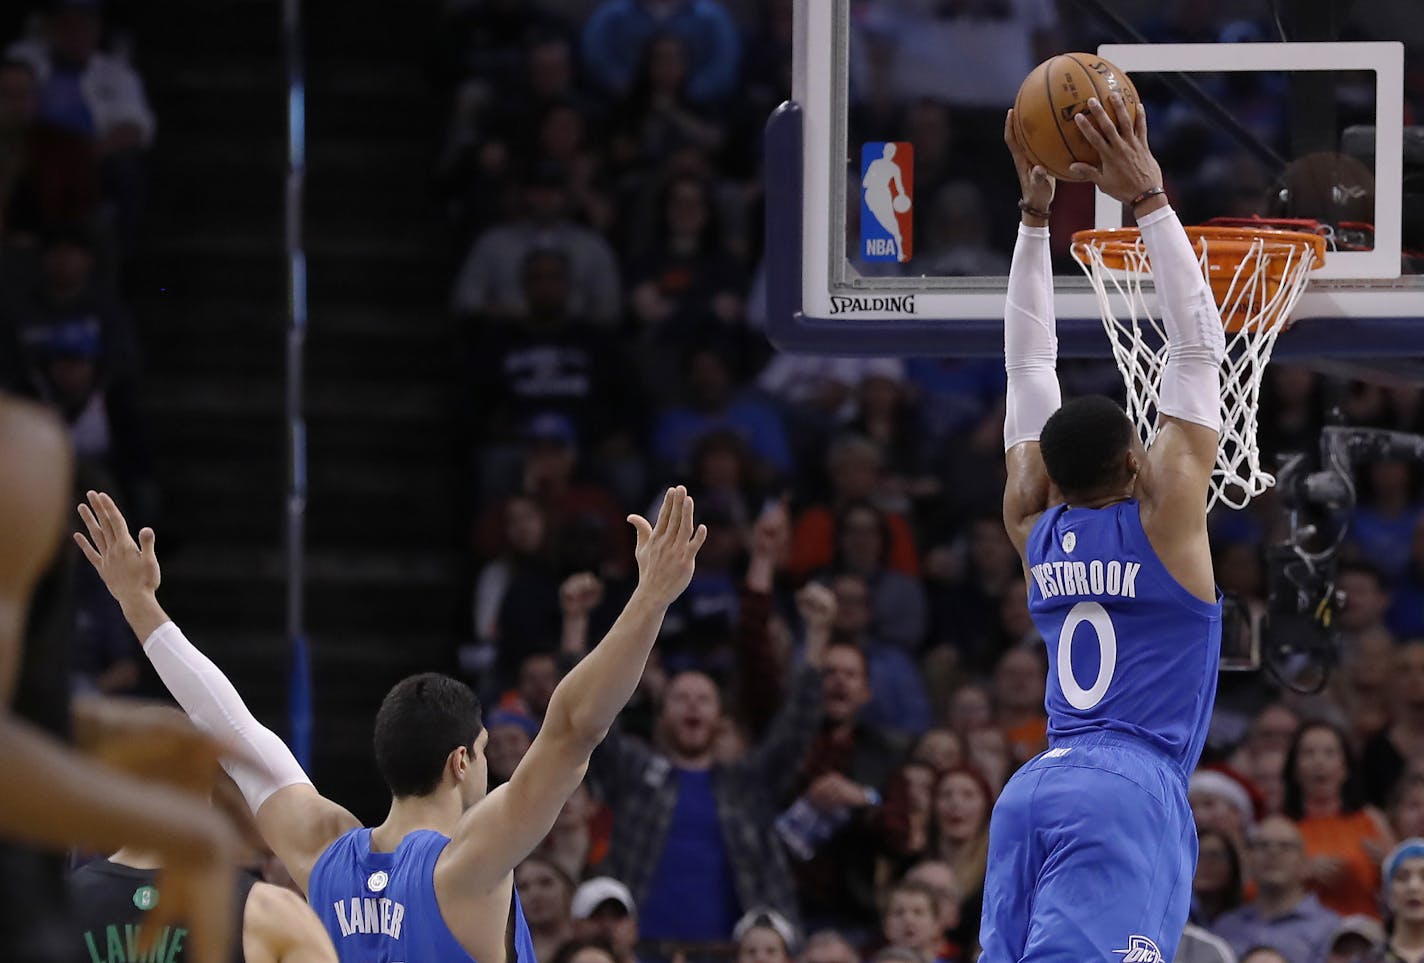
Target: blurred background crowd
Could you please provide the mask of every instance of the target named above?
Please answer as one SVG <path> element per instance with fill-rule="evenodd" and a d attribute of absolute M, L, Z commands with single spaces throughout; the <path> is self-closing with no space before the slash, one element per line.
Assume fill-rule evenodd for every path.
<path fill-rule="evenodd" d="M 1045 649 L 1028 616 L 1023 572 L 1001 524 L 1003 365 L 948 358 L 846 359 L 776 355 L 766 341 L 759 138 L 767 114 L 790 93 L 791 0 L 456 0 L 427 9 L 428 75 L 446 112 L 428 182 L 443 228 L 449 299 L 444 319 L 460 391 L 450 398 L 464 490 L 443 512 L 460 520 L 466 579 L 459 628 L 444 633 L 448 661 L 486 700 L 491 782 L 506 779 L 537 732 L 552 686 L 612 622 L 635 578 L 626 513 L 654 511 L 653 492 L 685 482 L 711 532 L 691 587 L 672 609 L 640 690 L 546 842 L 515 876 L 541 959 L 569 963 L 736 957 L 742 963 L 973 960 L 992 804 L 1013 770 L 1045 747 Z M 1202 839 L 1192 922 L 1199 958 L 1318 963 L 1386 949 L 1385 919 L 1424 921 L 1424 879 L 1381 862 L 1397 840 L 1424 835 L 1424 494 L 1418 465 L 1365 465 L 1342 572 L 1341 662 L 1323 692 L 1302 697 L 1262 672 L 1224 675 L 1204 765 L 1190 783 Z M 158 126 L 130 50 L 143 39 L 130 6 L 60 0 L 12 23 L 0 70 L 0 388 L 51 403 L 71 428 L 84 487 L 114 490 L 133 519 L 161 526 L 175 495 L 155 466 L 143 326 L 124 306 L 149 197 L 185 190 L 146 160 Z M 867 62 L 852 69 L 864 122 L 916 144 L 920 256 L 943 274 L 1002 274 L 1013 238 L 1013 179 L 997 133 L 1017 83 L 1042 56 L 1107 40 L 1102 28 L 1048 0 L 880 0 L 850 4 Z M 1260 424 L 1265 457 L 1311 450 L 1333 409 L 1353 424 L 1424 430 L 1422 389 L 1343 381 L 1279 364 L 1268 374 Z M 75 687 L 111 693 L 151 692 L 139 650 L 102 588 L 76 567 Z M 1281 536 L 1282 512 L 1271 495 L 1212 519 L 1217 580 L 1250 614 L 1266 607 L 1265 547 Z M 1156 40 L 1270 39 L 1268 21 L 1186 0 L 1133 10 L 1137 23 Z M 1121 395 L 1121 380 L 1110 362 L 1064 362 L 1065 388 Z M 1424 110 L 1418 60 L 1410 60 L 1410 110 Z M 1158 146 L 1164 161 L 1202 154 Z"/>

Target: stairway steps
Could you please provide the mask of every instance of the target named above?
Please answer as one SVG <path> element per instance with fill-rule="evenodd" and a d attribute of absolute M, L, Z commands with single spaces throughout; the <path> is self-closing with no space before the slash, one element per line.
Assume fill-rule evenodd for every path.
<path fill-rule="evenodd" d="M 451 668 L 454 639 L 467 621 L 463 521 L 455 521 L 465 485 L 456 443 L 461 369 L 445 307 L 452 265 L 443 221 L 428 188 L 442 126 L 442 97 L 426 85 L 426 47 L 438 18 L 435 0 L 403 4 L 397 17 L 384 5 L 358 0 L 350 5 L 306 5 L 307 142 L 304 208 L 309 312 L 304 370 L 309 492 L 306 522 L 305 624 L 311 643 L 315 708 L 314 775 L 324 790 L 362 815 L 379 815 L 386 798 L 370 762 L 371 715 L 389 686 L 410 671 Z M 145 397 L 163 488 L 164 586 L 186 627 L 228 672 L 262 719 L 285 733 L 288 660 L 283 548 L 288 451 L 284 417 L 287 299 L 284 216 L 287 104 L 276 0 L 213 0 L 200 6 L 135 8 L 138 59 L 161 125 L 151 158 L 153 197 L 126 284 L 147 358 Z"/>

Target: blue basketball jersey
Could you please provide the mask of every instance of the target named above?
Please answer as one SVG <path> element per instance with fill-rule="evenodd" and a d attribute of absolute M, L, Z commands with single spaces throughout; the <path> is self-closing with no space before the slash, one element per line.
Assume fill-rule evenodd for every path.
<path fill-rule="evenodd" d="M 1215 695 L 1221 641 L 1221 604 L 1199 600 L 1171 576 L 1155 553 L 1141 525 L 1138 501 L 1131 500 L 1101 509 L 1054 507 L 1045 512 L 1031 531 L 1027 546 L 1030 612 L 1048 647 L 1049 668 L 1045 702 L 1050 740 L 1097 731 L 1121 733 L 1141 739 L 1190 772 L 1198 762 L 1205 740 Z"/>
<path fill-rule="evenodd" d="M 325 850 L 314 865 L 308 887 L 308 899 L 330 935 L 341 963 L 475 963 L 444 923 L 434 890 L 434 869 L 438 857 L 450 841 L 448 836 L 428 829 L 407 834 L 393 853 L 371 852 L 369 828 L 358 828 L 343 834 Z M 516 891 L 512 902 L 514 958 L 507 963 L 536 963 L 532 940 Z"/>

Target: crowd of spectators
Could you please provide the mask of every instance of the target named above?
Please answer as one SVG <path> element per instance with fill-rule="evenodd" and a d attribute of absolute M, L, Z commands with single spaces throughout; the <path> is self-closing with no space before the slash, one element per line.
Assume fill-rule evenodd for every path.
<path fill-rule="evenodd" d="M 132 320 L 120 295 L 123 270 L 134 243 L 145 192 L 144 159 L 156 129 L 140 76 L 122 52 L 129 46 L 126 33 L 106 26 L 98 0 L 49 0 L 25 21 L 18 36 L 0 36 L 0 390 L 48 404 L 68 426 L 76 458 L 77 482 L 81 487 L 115 491 L 141 519 L 153 520 L 157 499 L 148 436 L 137 395 L 142 360 Z M 78 623 L 73 663 L 78 689 L 114 694 L 133 692 L 140 684 L 142 656 L 114 603 L 88 566 L 75 569 L 74 598 Z"/>
<path fill-rule="evenodd" d="M 488 702 L 490 780 L 504 781 L 530 745 L 559 675 L 601 637 L 632 588 L 630 511 L 644 512 L 665 482 L 686 483 L 710 532 L 691 586 L 670 612 L 642 685 L 549 836 L 515 875 L 540 959 L 571 963 L 737 958 L 740 963 L 953 963 L 975 958 L 991 806 L 1013 771 L 1045 746 L 1045 649 L 1027 613 L 1023 571 L 1001 523 L 1003 367 L 995 360 L 779 357 L 766 345 L 759 142 L 764 117 L 790 92 L 791 0 L 448 1 L 438 28 L 451 115 L 436 176 L 456 247 L 449 306 L 465 352 L 476 578 L 460 665 Z M 1424 494 L 1416 467 L 1384 461 L 1365 467 L 1341 580 L 1341 663 L 1324 692 L 1302 697 L 1259 673 L 1224 676 L 1203 766 L 1190 782 L 1202 847 L 1183 959 L 1308 962 L 1417 958 L 1424 947 L 1424 842 L 1394 844 L 1424 836 Z M 104 31 L 96 0 L 53 0 L 0 57 L 0 388 L 49 403 L 72 429 L 83 486 L 120 492 L 136 519 L 152 518 L 156 500 L 142 421 L 133 398 L 141 360 L 118 284 L 144 202 L 143 157 L 156 127 L 137 74 Z M 1018 82 L 1044 54 L 1096 46 L 1084 22 L 1064 23 L 1053 0 L 856 0 L 852 92 L 858 129 L 915 143 L 921 262 L 944 274 L 1001 274 L 1013 236 L 1013 180 L 996 135 Z M 1334 402 L 1353 423 L 1424 430 L 1421 390 L 1334 382 L 1299 366 L 1275 365 L 1264 388 L 1261 439 L 1266 455 L 1309 449 Z M 1279 507 L 1271 496 L 1212 518 L 1217 581 L 1252 614 L 1265 609 L 1264 547 L 1280 533 Z M 79 575 L 82 685 L 119 693 L 137 683 L 137 649 L 85 568 Z M 1153 39 L 1209 39 L 1185 2 L 1167 4 L 1150 26 Z M 1068 390 L 1121 392 L 1110 364 L 1064 363 Z M 1187 203 L 1201 193 L 1199 171 L 1169 169 Z M 1222 145 L 1162 152 L 1166 158 L 1227 156 Z M 1260 129 L 1280 127 L 1263 106 Z"/>
<path fill-rule="evenodd" d="M 1013 771 L 1045 746 L 1045 648 L 1028 616 L 1023 571 L 1002 525 L 1002 364 L 958 359 L 839 359 L 772 355 L 759 330 L 765 315 L 758 135 L 768 111 L 789 93 L 790 0 L 728 5 L 716 0 L 602 0 L 575 17 L 565 4 L 472 0 L 450 5 L 440 26 L 452 112 L 438 174 L 457 246 L 450 305 L 467 351 L 476 577 L 471 635 L 460 662 L 491 705 L 491 778 L 505 778 L 529 744 L 559 674 L 599 638 L 630 591 L 628 511 L 644 512 L 663 484 L 685 482 L 711 532 L 689 590 L 672 609 L 642 684 L 550 838 L 516 877 L 542 959 L 736 959 L 743 963 L 973 960 L 976 953 L 991 806 Z M 1384 946 L 1384 916 L 1422 926 L 1418 850 L 1380 868 L 1393 843 L 1424 831 L 1424 504 L 1415 468 L 1383 462 L 1365 469 L 1342 587 L 1343 662 L 1325 693 L 1300 697 L 1258 672 L 1225 677 L 1203 768 L 1191 782 L 1203 849 L 1184 959 L 1307 962 L 1351 959 L 1352 945 Z M 1002 273 L 1012 239 L 1012 171 L 997 145 L 1003 106 L 1038 57 L 1086 40 L 1060 21 L 1051 0 L 947 3 L 888 0 L 851 5 L 865 39 L 851 65 L 857 121 L 915 142 L 917 196 L 931 201 L 916 249 L 946 273 Z M 1354 422 L 1416 431 L 1424 426 L 1421 392 L 1330 381 L 1303 368 L 1277 365 L 1266 383 L 1261 434 L 1266 455 L 1312 448 L 1331 404 Z M 1265 608 L 1264 545 L 1280 534 L 1280 506 L 1270 497 L 1212 519 L 1218 580 L 1252 614 Z M 1122 392 L 1111 365 L 1064 363 L 1069 391 Z M 1189 27 L 1191 4 L 1167 4 L 1154 22 L 1161 40 Z"/>

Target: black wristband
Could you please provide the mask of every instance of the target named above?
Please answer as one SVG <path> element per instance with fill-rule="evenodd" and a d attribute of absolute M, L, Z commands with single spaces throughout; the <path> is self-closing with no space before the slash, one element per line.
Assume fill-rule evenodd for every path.
<path fill-rule="evenodd" d="M 1165 190 L 1161 187 L 1153 187 L 1144 191 L 1131 200 L 1129 207 L 1135 211 L 1136 207 L 1145 201 L 1153 197 L 1161 195 L 1165 195 Z"/>
<path fill-rule="evenodd" d="M 1020 211 L 1031 216 L 1046 219 L 1050 218 L 1050 212 L 1046 210 L 1039 210 L 1033 207 L 1025 200 L 1021 198 L 1018 202 L 1018 207 Z"/>

